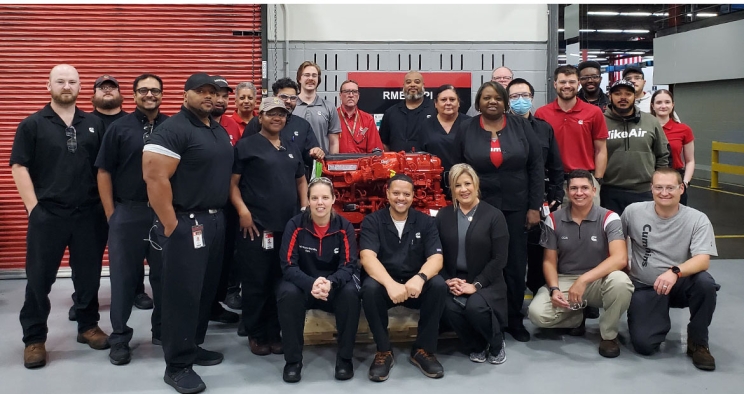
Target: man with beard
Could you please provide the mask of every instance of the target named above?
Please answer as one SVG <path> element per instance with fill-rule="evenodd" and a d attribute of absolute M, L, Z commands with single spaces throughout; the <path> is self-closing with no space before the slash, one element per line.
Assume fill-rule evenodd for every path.
<path fill-rule="evenodd" d="M 359 86 L 354 80 L 346 80 L 341 84 L 339 96 L 341 104 L 338 108 L 338 114 L 342 121 L 342 132 L 340 136 L 340 142 L 339 153 L 370 153 L 376 150 L 382 150 L 382 143 L 373 116 L 361 110 L 357 106 L 360 97 Z"/>
<path fill-rule="evenodd" d="M 101 119 L 81 111 L 75 104 L 81 87 L 77 70 L 69 64 L 59 64 L 51 70 L 47 87 L 51 94 L 51 102 L 42 109 L 23 120 L 18 126 L 10 157 L 13 178 L 29 216 L 28 221 L 26 264 L 27 281 L 24 304 L 20 314 L 24 344 L 24 367 L 37 368 L 46 365 L 47 322 L 50 311 L 49 295 L 66 248 L 69 248 L 73 283 L 77 295 L 76 312 L 78 327 L 77 341 L 96 349 L 108 349 L 107 335 L 99 328 L 98 295 L 103 254 L 106 244 L 106 220 L 97 189 L 94 161 L 98 153 L 105 127 Z"/>
<path fill-rule="evenodd" d="M 385 150 L 394 152 L 403 151 L 408 152 L 421 150 L 419 134 L 424 120 L 436 116 L 437 112 L 431 99 L 425 96 L 424 79 L 419 71 L 409 71 L 404 78 L 403 89 L 405 100 L 387 109 L 384 114 L 380 127 L 379 133 Z"/>
<path fill-rule="evenodd" d="M 645 77 L 641 68 L 637 67 L 627 67 L 622 74 L 623 79 L 630 82 L 634 85 L 635 105 L 638 106 L 641 111 L 646 113 L 650 113 L 651 101 L 651 94 L 650 94 L 644 90 L 645 86 Z"/>
<path fill-rule="evenodd" d="M 617 80 L 610 88 L 610 105 L 604 114 L 609 134 L 607 141 L 608 160 L 604 186 L 601 191 L 602 206 L 621 215 L 627 206 L 635 202 L 649 201 L 653 199 L 651 188 L 652 175 L 655 170 L 669 165 L 668 141 L 662 127 L 656 117 L 640 110 L 634 105 L 635 95 L 635 88 L 632 82 L 625 80 Z"/>
<path fill-rule="evenodd" d="M 606 145 L 607 129 L 602 111 L 597 107 L 586 103 L 576 97 L 579 83 L 577 67 L 570 65 L 558 66 L 554 73 L 554 85 L 557 95 L 556 100 L 537 109 L 534 116 L 548 122 L 553 128 L 558 145 L 565 173 L 578 169 L 586 169 L 592 172 L 596 180 L 595 186 L 600 192 L 607 161 L 607 149 Z M 593 200 L 594 204 L 599 206 L 599 199 L 596 195 Z M 565 196 L 563 203 L 567 202 Z"/>
<path fill-rule="evenodd" d="M 598 106 L 604 113 L 609 103 L 607 96 L 599 86 L 602 80 L 601 73 L 601 67 L 599 63 L 594 61 L 586 61 L 578 64 L 579 78 L 581 89 L 577 94 L 578 97 L 586 102 Z"/>
<path fill-rule="evenodd" d="M 100 77 L 95 81 L 94 88 L 94 94 L 91 99 L 95 110 L 91 113 L 103 119 L 106 129 L 116 120 L 127 114 L 122 109 L 123 98 L 120 93 L 118 81 L 113 77 L 107 74 Z"/>
<path fill-rule="evenodd" d="M 132 359 L 129 344 L 133 335 L 133 329 L 127 326 L 132 307 L 140 296 L 138 288 L 142 283 L 140 278 L 144 273 L 143 260 L 147 260 L 150 270 L 149 278 L 155 301 L 151 320 L 152 342 L 159 345 L 161 336 L 161 298 L 160 275 L 162 267 L 161 253 L 147 242 L 155 215 L 148 202 L 146 185 L 142 177 L 142 150 L 153 129 L 169 118 L 158 110 L 162 102 L 163 87 L 161 78 L 153 74 L 143 74 L 134 79 L 133 89 L 136 108 L 133 112 L 112 123 L 104 137 L 96 162 L 99 192 L 109 225 L 109 246 L 111 297 L 110 315 L 113 331 L 109 339 L 111 347 L 109 358 L 113 365 L 125 365 Z"/>
<path fill-rule="evenodd" d="M 239 125 L 231 116 L 223 116 L 226 111 L 229 104 L 229 95 L 234 92 L 224 77 L 216 75 L 212 77 L 220 88 L 217 93 L 211 113 L 212 117 L 226 130 L 230 138 L 232 146 L 234 146 L 240 138 L 242 133 Z"/>
<path fill-rule="evenodd" d="M 228 200 L 233 153 L 227 132 L 210 116 L 219 87 L 211 76 L 204 73 L 190 75 L 184 86 L 184 101 L 180 111 L 158 126 L 143 149 L 142 168 L 150 204 L 157 215 L 150 239 L 162 248 L 163 267 L 162 274 L 162 342 L 166 364 L 164 381 L 181 393 L 199 393 L 207 387 L 193 368 L 194 364 L 203 366 L 216 365 L 223 361 L 222 353 L 206 350 L 200 346 L 204 342 L 210 312 L 219 281 L 224 244 L 225 224 L 222 209 Z"/>
<path fill-rule="evenodd" d="M 316 63 L 309 61 L 305 61 L 299 67 L 297 73 L 297 82 L 301 89 L 293 114 L 305 119 L 311 126 L 320 145 L 324 152 L 332 154 L 339 152 L 339 135 L 341 131 L 340 121 L 335 108 L 332 104 L 317 95 L 317 88 L 321 82 L 321 69 Z"/>
<path fill-rule="evenodd" d="M 500 84 L 506 88 L 514 78 L 514 74 L 510 68 L 503 66 L 495 69 L 492 73 L 491 81 L 496 82 Z M 466 115 L 473 117 L 478 115 L 481 113 L 475 107 L 475 102 L 468 111 Z"/>

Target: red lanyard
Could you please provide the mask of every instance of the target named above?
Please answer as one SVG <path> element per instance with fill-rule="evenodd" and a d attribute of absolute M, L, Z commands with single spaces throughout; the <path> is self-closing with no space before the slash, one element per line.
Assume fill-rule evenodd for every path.
<path fill-rule="evenodd" d="M 359 133 L 363 135 L 361 135 L 361 139 L 357 140 L 354 133 L 355 133 L 359 116 L 358 110 L 355 111 L 355 113 L 353 127 L 350 127 L 348 122 L 347 119 L 345 111 L 341 110 L 343 120 L 347 128 L 348 129 L 353 141 L 357 144 L 361 144 L 363 141 L 366 133 Z"/>

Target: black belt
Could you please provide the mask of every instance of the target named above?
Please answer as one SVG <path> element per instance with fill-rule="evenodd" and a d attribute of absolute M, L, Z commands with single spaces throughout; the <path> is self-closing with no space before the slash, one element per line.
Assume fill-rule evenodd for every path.
<path fill-rule="evenodd" d="M 139 201 L 128 200 L 120 199 L 116 199 L 115 202 L 123 205 L 135 207 L 150 207 L 149 201 L 143 201 L 145 202 Z"/>
<path fill-rule="evenodd" d="M 200 214 L 216 214 L 222 211 L 221 207 L 220 209 L 208 209 L 184 210 L 177 209 L 175 212 L 178 214 L 187 214 L 191 215 Z"/>

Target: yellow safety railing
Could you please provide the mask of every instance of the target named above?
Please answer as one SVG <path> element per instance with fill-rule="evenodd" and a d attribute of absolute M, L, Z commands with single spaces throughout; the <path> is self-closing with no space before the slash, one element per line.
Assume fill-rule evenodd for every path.
<path fill-rule="evenodd" d="M 744 166 L 740 166 L 724 164 L 719 163 L 719 152 L 725 152 L 744 153 L 744 144 L 726 143 L 715 141 L 712 142 L 711 166 L 711 188 L 719 188 L 718 182 L 719 172 L 744 176 Z"/>

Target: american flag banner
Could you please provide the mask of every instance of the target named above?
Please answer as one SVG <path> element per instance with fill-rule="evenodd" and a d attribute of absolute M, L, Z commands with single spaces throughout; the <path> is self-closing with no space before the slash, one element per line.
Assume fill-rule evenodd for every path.
<path fill-rule="evenodd" d="M 618 65 L 624 65 L 628 64 L 641 63 L 643 58 L 642 56 L 632 56 L 630 57 L 626 57 L 614 60 L 612 64 L 617 66 Z M 612 77 L 610 83 L 610 84 L 615 81 L 622 79 L 622 71 L 617 71 L 612 73 Z"/>

